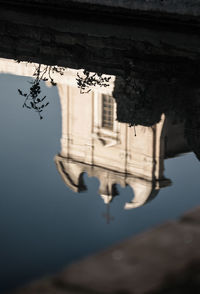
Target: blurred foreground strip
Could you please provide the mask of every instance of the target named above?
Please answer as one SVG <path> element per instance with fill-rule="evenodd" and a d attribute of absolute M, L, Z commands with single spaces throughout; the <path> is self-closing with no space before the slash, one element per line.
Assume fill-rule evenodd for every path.
<path fill-rule="evenodd" d="M 158 227 L 126 241 L 105 251 L 70 266 L 62 272 L 54 276 L 33 283 L 15 292 L 17 294 L 31 294 L 35 293 L 39 294 L 84 293 L 94 293 L 98 294 L 107 293 L 121 293 L 125 294 L 132 293 L 136 294 L 141 293 L 199 293 L 200 285 L 200 253 L 199 249 L 200 245 L 200 207 L 182 216 L 181 220 L 169 222 Z"/>

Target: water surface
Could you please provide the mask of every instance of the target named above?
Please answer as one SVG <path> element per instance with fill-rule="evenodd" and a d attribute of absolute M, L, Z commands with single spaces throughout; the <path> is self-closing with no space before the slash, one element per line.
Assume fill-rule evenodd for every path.
<path fill-rule="evenodd" d="M 160 135 L 156 135 L 156 143 L 152 146 L 153 134 L 152 127 L 136 126 L 136 137 L 134 128 L 124 123 L 116 122 L 116 102 L 103 102 L 104 97 L 111 97 L 108 89 L 95 90 L 81 96 L 80 89 L 68 83 L 67 87 L 60 84 L 54 87 L 48 87 L 42 81 L 42 93 L 47 96 L 50 103 L 43 113 L 44 119 L 40 120 L 36 112 L 22 108 L 23 98 L 18 94 L 17 89 L 28 89 L 31 77 L 6 74 L 0 74 L 1 96 L 0 102 L 1 172 L 0 224 L 1 240 L 0 258 L 1 262 L 0 279 L 0 289 L 2 293 L 36 278 L 56 272 L 65 266 L 88 255 L 169 220 L 178 218 L 182 213 L 200 204 L 199 193 L 199 183 L 200 165 L 198 159 L 186 142 L 182 123 L 172 123 L 169 117 L 163 115 L 160 123 L 154 125 L 154 129 L 161 130 Z M 137 204 L 134 204 L 134 188 L 137 195 Z M 129 134 L 129 138 L 124 144 L 126 135 Z M 65 110 L 70 104 L 69 113 Z M 166 146 L 166 136 L 168 137 L 168 146 Z M 162 137 L 164 130 L 167 135 Z M 94 124 L 91 130 L 91 120 Z M 101 103 L 100 109 L 96 104 Z M 70 123 L 71 131 L 67 128 Z"/>

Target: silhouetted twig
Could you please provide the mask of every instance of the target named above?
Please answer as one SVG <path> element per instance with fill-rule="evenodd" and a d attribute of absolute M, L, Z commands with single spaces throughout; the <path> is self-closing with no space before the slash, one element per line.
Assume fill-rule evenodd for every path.
<path fill-rule="evenodd" d="M 78 88 L 80 88 L 80 92 L 81 94 L 85 93 L 89 93 L 91 90 L 91 88 L 97 86 L 97 85 L 101 87 L 107 87 L 109 86 L 109 82 L 111 78 L 112 77 L 103 76 L 103 74 L 97 73 L 90 73 L 89 71 L 83 70 L 83 74 L 81 76 L 78 72 L 77 74 L 77 78 L 76 79 Z"/>
<path fill-rule="evenodd" d="M 53 79 L 52 76 L 55 72 L 61 74 L 59 75 L 64 75 L 65 68 L 61 67 L 53 66 L 41 66 L 41 64 L 39 64 L 36 68 L 34 73 L 33 74 L 34 78 L 35 77 L 34 81 L 29 82 L 31 85 L 29 93 L 25 93 L 21 91 L 23 90 L 18 89 L 18 93 L 22 96 L 26 98 L 22 106 L 28 109 L 32 109 L 36 111 L 41 119 L 43 119 L 43 117 L 41 114 L 45 107 L 49 106 L 49 102 L 45 102 L 46 96 L 40 97 L 41 91 L 41 87 L 40 82 L 43 81 L 50 81 L 50 82 L 52 86 L 56 86 L 56 84 Z"/>

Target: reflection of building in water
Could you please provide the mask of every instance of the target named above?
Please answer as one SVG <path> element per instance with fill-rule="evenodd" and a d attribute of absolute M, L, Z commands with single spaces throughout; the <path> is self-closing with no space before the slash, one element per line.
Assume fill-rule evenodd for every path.
<path fill-rule="evenodd" d="M 124 208 L 129 209 L 143 205 L 157 195 L 159 189 L 170 184 L 169 180 L 165 179 L 164 174 L 164 158 L 173 157 L 180 153 L 188 151 L 184 138 L 184 133 L 183 124 L 172 124 L 171 120 L 163 115 L 160 122 L 152 127 L 147 127 L 137 126 L 135 135 L 134 128 L 122 123 L 116 122 L 116 105 L 112 97 L 112 85 L 108 88 L 98 88 L 86 94 L 80 94 L 80 90 L 76 87 L 76 71 L 67 69 L 64 76 L 56 75 L 55 80 L 58 84 L 62 114 L 62 129 L 61 150 L 60 155 L 55 156 L 55 160 L 58 170 L 66 184 L 74 191 L 78 192 L 86 189 L 84 182 L 83 175 L 85 172 L 90 176 L 94 176 L 98 178 L 100 182 L 100 187 L 99 192 L 106 203 L 110 202 L 117 193 L 116 183 L 124 187 L 128 185 L 134 190 L 134 197 L 131 203 L 126 203 Z M 31 76 L 34 71 L 34 65 L 27 64 L 22 63 L 18 64 L 14 61 L 0 60 L 0 72 L 7 73 Z"/>
<path fill-rule="evenodd" d="M 117 193 L 116 184 L 120 184 L 124 188 L 127 184 L 134 190 L 134 198 L 131 203 L 126 203 L 124 208 L 129 209 L 134 208 L 142 205 L 157 195 L 160 188 L 169 185 L 170 181 L 165 178 L 163 174 L 164 170 L 164 159 L 177 154 L 188 150 L 184 140 L 183 125 L 179 124 L 173 125 L 170 120 L 163 115 L 161 121 L 152 127 L 147 127 L 137 126 L 135 135 L 134 128 L 122 123 L 116 122 L 116 105 L 111 95 L 113 89 L 101 88 L 83 95 L 76 86 L 60 84 L 58 87 L 60 96 L 62 113 L 62 128 L 61 153 L 54 158 L 59 172 L 68 187 L 77 192 L 81 191 L 86 189 L 83 178 L 83 173 L 87 173 L 90 177 L 94 176 L 98 178 L 100 182 L 100 187 L 99 192 L 105 202 L 109 202 Z"/>

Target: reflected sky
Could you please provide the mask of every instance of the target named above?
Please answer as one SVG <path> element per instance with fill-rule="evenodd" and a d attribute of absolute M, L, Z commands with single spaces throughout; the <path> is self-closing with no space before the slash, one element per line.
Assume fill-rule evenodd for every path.
<path fill-rule="evenodd" d="M 124 204 L 133 198 L 133 193 L 130 187 L 123 188 L 118 185 L 119 194 L 110 205 L 110 215 L 112 219 L 108 225 L 104 216 L 107 210 L 107 206 L 98 194 L 99 182 L 96 178 L 83 175 L 88 190 L 79 194 L 72 191 L 65 185 L 56 168 L 53 157 L 60 152 L 61 124 L 61 107 L 57 87 L 47 87 L 43 82 L 42 86 L 43 94 L 48 96 L 50 104 L 44 112 L 44 118 L 41 122 L 35 113 L 22 108 L 23 101 L 17 92 L 18 87 L 26 90 L 28 77 L 5 75 L 0 75 L 1 95 L 0 119 L 1 125 L 0 131 L 1 141 L 1 178 L 0 221 L 1 244 L 0 257 L 1 262 L 0 277 L 0 288 L 1 292 L 16 286 L 21 285 L 30 280 L 56 271 L 68 264 L 117 242 L 161 223 L 167 220 L 176 218 L 189 209 L 200 203 L 198 192 L 199 184 L 200 165 L 195 155 L 191 153 L 172 159 L 165 160 L 165 177 L 171 179 L 173 184 L 160 190 L 158 196 L 145 205 L 132 210 L 123 210 Z"/>

